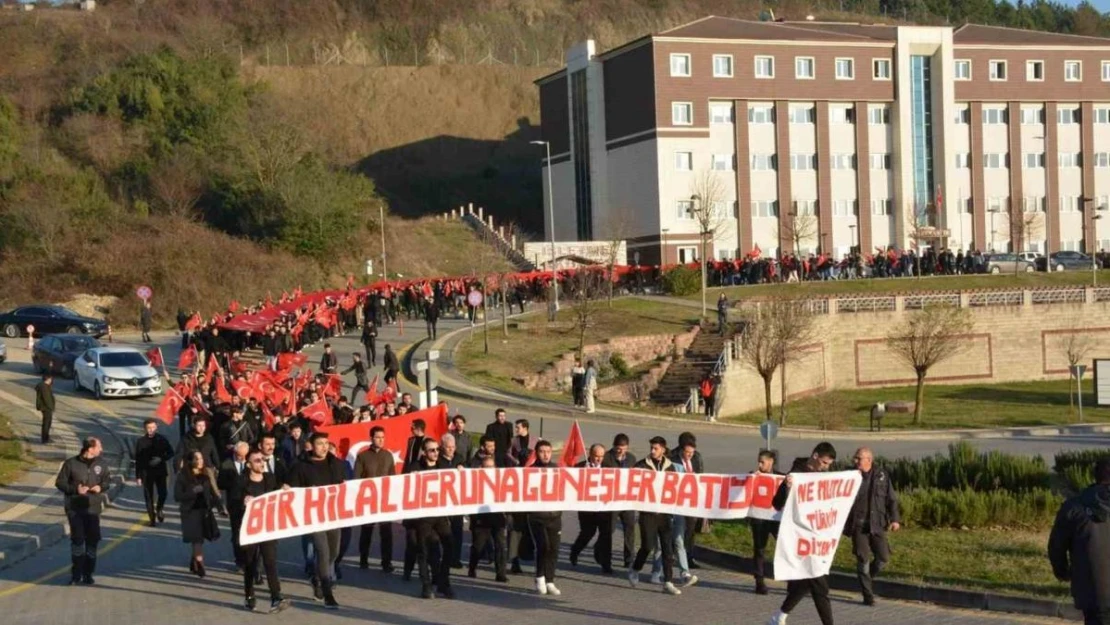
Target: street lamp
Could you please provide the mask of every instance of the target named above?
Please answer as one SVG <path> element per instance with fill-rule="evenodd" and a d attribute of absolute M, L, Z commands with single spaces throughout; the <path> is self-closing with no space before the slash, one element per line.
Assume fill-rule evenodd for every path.
<path fill-rule="evenodd" d="M 660 263 L 662 267 L 665 267 L 667 259 L 667 233 L 669 232 L 669 228 L 662 228 L 661 231 L 663 239 L 663 246 L 661 254 L 661 261 Z"/>
<path fill-rule="evenodd" d="M 1045 161 L 1045 190 L 1044 213 L 1044 247 L 1043 254 L 1045 258 L 1045 272 L 1048 273 L 1052 270 L 1050 266 L 1051 261 L 1050 256 L 1050 235 L 1049 220 L 1050 212 L 1048 208 L 1049 200 L 1051 198 L 1050 177 L 1048 174 L 1048 169 L 1051 165 Z M 1047 138 L 1043 135 L 1037 135 L 1032 138 L 1042 140 L 1042 154 L 1047 155 Z"/>
<path fill-rule="evenodd" d="M 699 261 L 701 272 L 701 295 L 702 305 L 701 316 L 706 318 L 707 304 L 706 298 L 707 280 L 707 269 L 706 265 L 707 259 L 706 246 L 707 236 L 712 233 L 708 228 L 710 221 L 710 216 L 706 213 L 698 211 L 705 211 L 712 210 L 712 206 L 706 207 L 699 194 L 694 193 L 691 198 L 695 208 L 695 213 L 698 217 L 701 246 Z M 701 205 L 699 209 L 699 201 Z"/>
<path fill-rule="evenodd" d="M 550 146 L 550 142 L 543 140 L 534 140 L 529 142 L 534 145 L 541 145 L 545 146 L 546 154 L 546 173 L 548 185 L 548 206 L 549 218 L 551 226 L 550 233 L 550 242 L 553 298 L 553 304 L 549 308 L 549 317 L 550 321 L 555 321 L 555 313 L 559 310 L 558 295 L 558 277 L 556 265 L 554 229 L 555 229 L 554 217 L 553 188 L 551 168 L 552 169 Z"/>
<path fill-rule="evenodd" d="M 1103 218 L 1102 211 L 1099 207 L 1095 207 L 1092 217 L 1092 230 L 1088 235 L 1092 237 L 1092 241 L 1089 247 L 1093 250 L 1097 248 L 1098 242 L 1098 228 L 1097 221 Z M 1093 286 L 1097 288 L 1097 268 L 1097 256 L 1095 252 L 1091 252 Z M 1082 197 L 1081 201 L 1086 204 L 1094 201 L 1094 198 Z"/>
<path fill-rule="evenodd" d="M 1000 208 L 996 206 L 989 209 L 990 214 L 991 212 L 990 252 L 993 253 L 995 252 L 994 244 L 995 238 L 995 225 L 994 221 L 996 213 L 1000 212 Z"/>

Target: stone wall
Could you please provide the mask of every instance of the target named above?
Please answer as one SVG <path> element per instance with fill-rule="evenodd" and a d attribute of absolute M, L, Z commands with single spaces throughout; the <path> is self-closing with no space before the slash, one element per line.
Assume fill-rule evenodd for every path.
<path fill-rule="evenodd" d="M 649 395 L 659 384 L 674 360 L 671 356 L 667 356 L 663 361 L 652 367 L 638 379 L 606 386 L 598 390 L 598 400 L 607 402 L 637 405 L 647 401 Z"/>
<path fill-rule="evenodd" d="M 1080 333 L 1090 337 L 1092 347 L 1086 358 L 1089 376 L 1092 358 L 1110 357 L 1110 302 L 1094 302 L 1090 296 L 1085 303 L 1033 304 L 1027 296 L 1021 305 L 969 307 L 975 326 L 964 338 L 966 348 L 961 354 L 935 367 L 929 372 L 927 384 L 966 384 L 1066 378 L 1068 362 L 1061 342 L 1071 334 Z M 805 347 L 802 361 L 790 364 L 787 370 L 787 395 L 791 400 L 829 390 L 911 385 L 916 381 L 912 369 L 893 355 L 887 345 L 886 335 L 912 311 L 906 311 L 898 310 L 883 312 L 826 314 L 818 316 L 817 341 Z M 728 369 L 724 379 L 727 389 L 721 414 L 732 415 L 764 408 L 764 382 L 755 371 L 741 360 Z M 776 372 L 772 385 L 772 403 L 777 405 L 781 400 L 779 376 Z"/>

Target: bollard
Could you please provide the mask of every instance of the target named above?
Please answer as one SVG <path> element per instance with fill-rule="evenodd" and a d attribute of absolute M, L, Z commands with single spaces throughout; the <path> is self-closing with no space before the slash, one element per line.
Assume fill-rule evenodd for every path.
<path fill-rule="evenodd" d="M 28 325 L 27 330 L 28 336 L 26 349 L 29 351 L 33 351 L 33 343 L 34 343 L 33 339 L 34 329 L 35 329 L 33 325 Z"/>

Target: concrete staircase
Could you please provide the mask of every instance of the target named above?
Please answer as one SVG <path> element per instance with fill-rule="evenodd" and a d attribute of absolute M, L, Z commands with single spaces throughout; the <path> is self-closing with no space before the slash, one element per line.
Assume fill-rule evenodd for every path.
<path fill-rule="evenodd" d="M 673 363 L 664 375 L 656 389 L 649 395 L 653 404 L 664 407 L 681 408 L 689 398 L 691 388 L 697 388 L 704 376 L 713 370 L 724 348 L 725 342 L 732 339 L 729 335 L 720 336 L 715 326 L 706 325 L 683 355 L 681 359 Z"/>

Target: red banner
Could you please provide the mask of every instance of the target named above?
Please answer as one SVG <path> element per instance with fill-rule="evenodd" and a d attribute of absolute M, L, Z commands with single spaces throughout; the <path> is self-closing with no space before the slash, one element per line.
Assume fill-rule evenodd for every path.
<path fill-rule="evenodd" d="M 398 417 L 354 424 L 336 425 L 318 428 L 329 435 L 329 440 L 336 445 L 338 456 L 352 462 L 355 456 L 370 444 L 370 429 L 375 426 L 384 427 L 386 436 L 386 448 L 392 452 L 396 461 L 396 467 L 399 472 L 409 460 L 406 456 L 406 444 L 411 434 L 411 424 L 417 419 L 424 420 L 426 427 L 424 436 L 438 440 L 448 431 L 447 408 L 444 404 Z"/>

